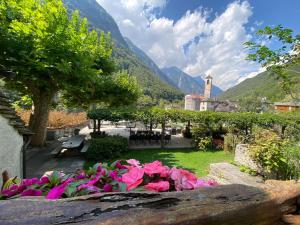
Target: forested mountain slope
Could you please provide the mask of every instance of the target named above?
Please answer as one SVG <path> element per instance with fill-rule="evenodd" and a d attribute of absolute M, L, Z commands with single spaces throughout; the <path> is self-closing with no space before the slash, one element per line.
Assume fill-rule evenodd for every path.
<path fill-rule="evenodd" d="M 146 54 L 139 49 L 142 53 L 138 54 L 133 49 L 133 44 L 129 47 L 125 39 L 120 32 L 118 26 L 112 17 L 100 6 L 96 0 L 63 0 L 70 10 L 78 9 L 80 13 L 80 15 L 87 18 L 92 28 L 112 33 L 110 34 L 115 44 L 113 53 L 117 66 L 121 69 L 128 70 L 129 74 L 136 77 L 141 88 L 144 94 L 156 99 L 164 99 L 169 101 L 181 99 L 183 98 L 183 93 L 170 82 L 166 76 L 161 75 L 159 71 L 156 70 L 157 66 L 155 65 L 150 66 L 145 57 L 140 57 Z"/>
<path fill-rule="evenodd" d="M 219 96 L 220 98 L 225 99 L 235 100 L 239 100 L 246 97 L 266 97 L 270 101 L 287 101 L 291 100 L 291 97 L 285 93 L 282 89 L 280 85 L 280 81 L 275 79 L 275 76 L 268 72 L 264 72 L 253 78 L 247 79 L 236 86 L 229 89 Z M 300 94 L 300 64 L 289 69 L 288 72 L 289 76 L 296 82 L 296 86 L 294 88 L 294 92 Z"/>

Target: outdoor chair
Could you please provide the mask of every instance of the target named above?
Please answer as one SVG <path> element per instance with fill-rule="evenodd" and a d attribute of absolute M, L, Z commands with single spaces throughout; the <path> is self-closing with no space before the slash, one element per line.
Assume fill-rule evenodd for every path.
<path fill-rule="evenodd" d="M 170 143 L 171 139 L 171 135 L 170 134 L 166 134 L 165 137 L 165 139 L 166 143 Z"/>

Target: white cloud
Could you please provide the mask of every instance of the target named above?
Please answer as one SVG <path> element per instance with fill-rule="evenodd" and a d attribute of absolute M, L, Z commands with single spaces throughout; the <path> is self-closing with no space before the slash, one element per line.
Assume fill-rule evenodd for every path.
<path fill-rule="evenodd" d="M 241 2 L 237 1 L 228 5 L 225 11 L 214 18 L 208 19 L 212 12 L 200 8 L 193 12 L 189 11 L 177 21 L 162 17 L 154 13 L 160 10 L 167 4 L 167 0 L 97 0 L 114 18 L 118 24 L 123 35 L 131 39 L 136 45 L 142 49 L 161 67 L 177 66 L 193 76 L 199 75 L 210 74 L 214 77 L 214 82 L 222 88 L 226 89 L 238 83 L 241 79 L 259 71 L 259 66 L 251 62 L 245 60 L 247 52 L 242 44 L 251 38 L 251 34 L 247 33 L 245 26 L 248 22 L 249 17 L 252 15 L 252 9 L 249 3 L 246 1 Z"/>

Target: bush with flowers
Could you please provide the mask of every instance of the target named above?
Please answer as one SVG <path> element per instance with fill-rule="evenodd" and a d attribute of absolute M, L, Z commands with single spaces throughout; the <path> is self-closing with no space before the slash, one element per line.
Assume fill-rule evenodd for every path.
<path fill-rule="evenodd" d="M 120 160 L 109 165 L 105 163 L 99 163 L 85 171 L 83 170 L 77 171 L 76 173 L 67 175 L 56 171 L 46 174 L 40 178 L 24 179 L 17 184 L 12 185 L 6 189 L 2 190 L 0 195 L 0 199 L 9 199 L 27 196 L 45 196 L 46 199 L 54 199 L 74 197 L 102 192 L 115 192 L 138 191 L 145 191 L 162 192 L 175 191 L 192 190 L 204 187 L 208 187 L 218 185 L 213 181 L 206 181 L 198 178 L 192 173 L 186 170 L 174 167 L 170 168 L 164 165 L 159 161 L 155 161 L 151 163 L 142 164 L 138 161 L 134 159 L 129 159 L 126 164 L 122 164 Z"/>

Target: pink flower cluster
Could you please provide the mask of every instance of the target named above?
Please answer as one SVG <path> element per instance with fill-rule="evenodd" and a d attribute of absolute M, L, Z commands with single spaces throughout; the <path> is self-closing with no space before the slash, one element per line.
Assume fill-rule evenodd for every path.
<path fill-rule="evenodd" d="M 218 185 L 213 181 L 206 181 L 199 179 L 192 173 L 186 170 L 175 168 L 177 167 L 170 168 L 164 165 L 159 161 L 155 161 L 151 163 L 142 164 L 138 161 L 134 159 L 126 160 L 126 165 L 121 164 L 121 161 L 116 161 L 110 165 L 103 163 L 99 163 L 85 171 L 81 170 L 71 175 L 66 175 L 56 171 L 46 174 L 40 178 L 25 179 L 19 184 L 15 184 L 6 189 L 1 191 L 0 195 L 0 199 L 5 199 L 28 196 L 45 196 L 46 199 L 51 199 L 66 198 L 102 192 L 107 192 L 142 191 L 153 191 L 157 192 L 191 190 L 203 187 L 208 187 Z"/>
<path fill-rule="evenodd" d="M 167 191 L 175 191 L 190 190 L 197 189 L 203 187 L 208 187 L 217 185 L 217 183 L 213 181 L 209 181 L 207 182 L 201 179 L 199 179 L 192 173 L 186 170 L 178 169 L 174 166 L 171 170 L 169 167 L 165 166 L 159 161 L 155 161 L 151 163 L 147 163 L 142 166 L 139 161 L 132 159 L 126 162 L 130 165 L 125 167 L 129 168 L 128 169 L 128 173 L 122 175 L 122 181 L 127 185 L 127 191 L 131 190 L 141 185 L 147 190 L 150 191 L 160 192 Z"/>

